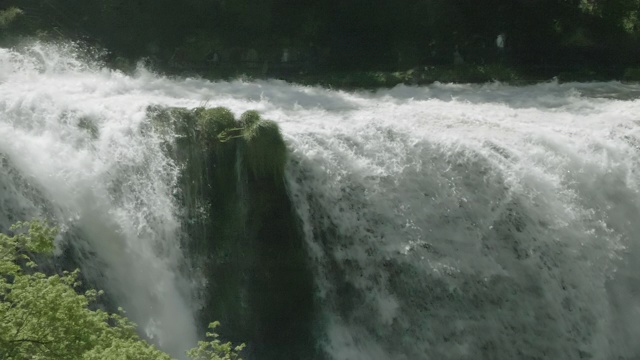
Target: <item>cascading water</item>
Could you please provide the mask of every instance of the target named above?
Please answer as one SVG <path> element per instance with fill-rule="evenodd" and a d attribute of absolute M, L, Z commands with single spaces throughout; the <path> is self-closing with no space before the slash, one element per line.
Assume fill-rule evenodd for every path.
<path fill-rule="evenodd" d="M 516 89 L 498 85 L 396 89 L 356 110 L 328 115 L 322 119 L 302 117 L 294 126 L 285 127 L 295 150 L 289 176 L 294 201 L 304 221 L 328 323 L 326 347 L 334 359 L 528 359 L 637 358 L 640 315 L 638 256 L 640 204 L 639 182 L 640 130 L 637 102 L 581 97 L 581 88 L 599 93 L 598 86 L 624 91 L 623 85 L 546 85 Z M 432 91 L 439 98 L 451 96 L 450 100 L 431 99 Z M 402 98 L 409 92 L 414 99 Z"/>
<path fill-rule="evenodd" d="M 58 48 L 38 45 L 28 49 L 31 57 L 4 50 L 0 53 L 0 153 L 4 161 L 0 167 L 0 183 L 5 183 L 0 210 L 0 224 L 5 231 L 12 221 L 43 215 L 61 225 L 63 232 L 60 241 L 72 241 L 85 275 L 106 289 L 110 294 L 142 328 L 146 335 L 172 354 L 179 355 L 196 343 L 196 338 L 189 286 L 178 270 L 183 261 L 178 239 L 179 223 L 173 193 L 178 170 L 160 151 L 159 140 L 140 131 L 140 123 L 145 120 L 145 96 L 137 99 L 125 90 L 127 79 L 116 73 L 95 71 L 71 58 Z"/>
<path fill-rule="evenodd" d="M 195 343 L 197 301 L 191 298 L 201 280 L 196 270 L 183 275 L 189 267 L 181 248 L 180 209 L 175 196 L 180 167 L 163 154 L 160 138 L 144 130 L 148 106 L 226 106 L 237 114 L 253 108 L 279 124 L 291 150 L 285 176 L 290 199 L 298 214 L 315 280 L 318 342 L 329 359 L 634 359 L 640 357 L 640 266 L 636 260 L 640 252 L 640 101 L 640 86 L 615 83 L 571 84 L 550 83 L 521 87 L 500 85 L 434 85 L 421 88 L 403 87 L 372 93 L 349 93 L 290 85 L 280 81 L 216 83 L 195 79 L 169 79 L 141 70 L 132 77 L 75 60 L 62 48 L 39 44 L 20 52 L 0 50 L 0 227 L 29 216 L 45 216 L 59 222 L 65 230 L 59 242 L 72 242 L 86 275 L 109 293 L 161 347 L 176 355 Z"/>

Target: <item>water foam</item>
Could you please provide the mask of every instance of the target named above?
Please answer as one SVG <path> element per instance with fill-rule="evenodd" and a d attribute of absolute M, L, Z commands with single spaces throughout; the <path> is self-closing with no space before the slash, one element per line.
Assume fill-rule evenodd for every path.
<path fill-rule="evenodd" d="M 136 90 L 126 91 L 131 80 L 122 74 L 81 64 L 64 49 L 37 44 L 24 54 L 3 50 L 0 59 L 1 78 L 0 91 L 0 153 L 6 162 L 0 169 L 0 180 L 11 184 L 2 208 L 3 227 L 13 220 L 22 220 L 28 216 L 47 216 L 60 224 L 65 231 L 59 241 L 72 241 L 86 275 L 109 293 L 134 321 L 140 324 L 146 335 L 172 354 L 182 356 L 197 340 L 189 281 L 178 271 L 183 261 L 179 240 L 179 221 L 173 195 L 179 170 L 171 161 L 162 155 L 159 139 L 141 130 L 141 125 L 146 119 L 147 98 L 131 96 Z"/>
<path fill-rule="evenodd" d="M 359 109 L 283 121 L 294 151 L 288 177 L 293 198 L 306 226 L 307 240 L 315 258 L 317 275 L 328 320 L 327 351 L 336 359 L 435 359 L 594 358 L 636 358 L 640 350 L 634 340 L 640 333 L 637 265 L 640 204 L 639 180 L 640 140 L 639 102 L 622 100 L 634 86 L 619 84 L 549 84 L 520 88 L 497 85 L 439 85 L 419 89 L 403 87 L 362 97 Z M 606 88 L 606 97 L 598 88 Z"/>

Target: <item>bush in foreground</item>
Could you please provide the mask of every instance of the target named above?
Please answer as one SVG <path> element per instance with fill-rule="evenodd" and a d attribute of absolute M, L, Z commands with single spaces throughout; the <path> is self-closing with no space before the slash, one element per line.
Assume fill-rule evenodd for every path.
<path fill-rule="evenodd" d="M 88 307 L 102 293 L 94 290 L 79 295 L 75 289 L 79 286 L 78 271 L 49 276 L 39 271 L 32 255 L 50 253 L 53 249 L 53 241 L 57 230 L 35 221 L 28 223 L 19 223 L 11 228 L 17 233 L 11 236 L 0 233 L 0 360 L 26 359 L 143 360 L 170 360 L 170 356 L 139 338 L 135 332 L 135 325 L 125 317 L 100 310 L 92 310 Z M 221 343 L 213 331 L 217 323 L 210 325 L 212 332 L 206 334 L 211 340 L 200 342 L 197 347 L 187 353 L 197 360 L 240 360 L 238 353 L 244 346 L 233 347 L 230 343 Z"/>

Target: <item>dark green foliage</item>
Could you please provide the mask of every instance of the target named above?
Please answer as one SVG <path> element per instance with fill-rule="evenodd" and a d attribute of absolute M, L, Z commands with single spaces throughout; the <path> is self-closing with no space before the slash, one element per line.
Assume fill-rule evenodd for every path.
<path fill-rule="evenodd" d="M 318 84 L 330 88 L 374 90 L 382 88 L 390 88 L 399 84 L 412 85 L 419 85 L 430 84 L 437 81 L 446 83 L 451 82 L 455 83 L 472 82 L 486 82 L 497 81 L 511 83 L 517 83 L 526 78 L 518 68 L 498 64 L 476 65 L 469 64 L 458 66 L 447 65 L 443 66 L 428 66 L 421 68 L 416 68 L 405 71 L 383 72 L 379 71 L 361 72 L 343 72 L 311 76 L 301 76 L 295 79 L 302 83 L 312 85 Z"/>
<path fill-rule="evenodd" d="M 152 58 L 162 69 L 179 72 L 186 70 L 222 77 L 243 75 L 288 77 L 292 74 L 350 71 L 403 71 L 416 67 L 452 65 L 454 51 L 459 50 L 467 64 L 478 66 L 497 63 L 534 68 L 562 67 L 562 71 L 585 67 L 607 70 L 615 66 L 627 67 L 637 63 L 640 53 L 640 0 L 530 0 L 526 1 L 474 0 L 445 1 L 441 0 L 346 0 L 342 1 L 282 0 L 253 1 L 249 0 L 222 1 L 216 0 L 155 1 L 89 0 L 7 0 L 5 6 L 21 8 L 23 16 L 15 16 L 15 10 L 4 11 L 14 20 L 10 29 L 14 33 L 29 33 L 48 38 L 60 36 L 88 40 L 110 49 L 113 54 L 106 60 L 115 65 L 127 58 L 129 64 L 144 56 Z M 499 33 L 506 34 L 505 51 L 497 51 L 495 40 Z M 291 54 L 289 63 L 281 63 L 284 48 Z M 5 23 L 9 16 L 0 15 L 0 26 Z M 212 54 L 217 54 L 218 60 L 214 63 Z"/>
<path fill-rule="evenodd" d="M 5 10 L 0 9 L 0 29 L 5 28 L 6 28 L 13 22 L 21 15 L 23 14 L 23 11 L 18 8 L 14 7 L 9 7 L 11 8 L 3 9 Z"/>
<path fill-rule="evenodd" d="M 627 68 L 624 73 L 623 80 L 628 81 L 640 81 L 640 68 Z"/>
<path fill-rule="evenodd" d="M 5 360 L 42 359 L 67 359 L 106 360 L 127 359 L 170 360 L 171 358 L 137 336 L 135 332 L 135 325 L 123 316 L 91 309 L 103 291 L 88 290 L 83 294 L 77 293 L 80 283 L 78 270 L 50 276 L 38 271 L 38 266 L 34 260 L 34 254 L 50 254 L 53 250 L 53 240 L 58 230 L 37 221 L 29 223 L 19 223 L 10 229 L 15 233 L 10 236 L 0 233 L 0 320 L 0 358 Z M 211 323 L 211 332 L 206 333 L 210 341 L 202 341 L 188 353 L 195 360 L 240 360 L 238 353 L 244 345 L 235 347 L 230 343 L 222 343 L 214 331 L 218 323 Z"/>
<path fill-rule="evenodd" d="M 218 322 L 214 322 L 209 325 L 209 331 L 206 332 L 207 341 L 199 341 L 197 347 L 190 350 L 188 352 L 189 357 L 194 360 L 242 360 L 239 355 L 245 346 L 245 343 L 238 346 L 234 346 L 229 342 L 224 343 L 219 339 L 219 335 L 215 332 L 220 323 Z"/>

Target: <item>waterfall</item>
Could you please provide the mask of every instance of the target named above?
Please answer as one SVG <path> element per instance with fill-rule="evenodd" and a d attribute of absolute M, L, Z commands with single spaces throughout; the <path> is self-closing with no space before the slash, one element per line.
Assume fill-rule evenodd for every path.
<path fill-rule="evenodd" d="M 638 87 L 615 84 L 546 84 L 516 89 L 500 85 L 472 86 L 435 85 L 429 89 L 398 88 L 363 100 L 359 108 L 320 116 L 303 116 L 284 126 L 292 144 L 293 158 L 288 174 L 292 198 L 304 222 L 327 325 L 325 346 L 332 359 L 582 359 L 635 358 L 640 350 L 635 339 L 640 333 L 640 311 L 638 257 L 640 202 L 640 125 L 637 101 L 622 101 L 615 97 L 628 97 Z"/>
<path fill-rule="evenodd" d="M 497 83 L 481 85 L 434 84 L 426 87 L 403 86 L 372 92 L 347 92 L 293 85 L 281 81 L 213 82 L 195 78 L 168 78 L 139 67 L 133 76 L 105 68 L 76 46 L 35 43 L 20 50 L 0 49 L 0 230 L 17 220 L 43 216 L 63 229 L 57 241 L 59 252 L 71 249 L 85 276 L 138 323 L 142 334 L 176 357 L 195 344 L 198 337 L 199 294 L 208 279 L 190 262 L 179 188 L 183 165 L 166 154 L 163 143 L 178 134 L 150 131 L 148 106 L 195 108 L 225 106 L 237 115 L 252 109 L 279 124 L 289 149 L 285 182 L 312 273 L 315 301 L 314 338 L 326 359 L 634 359 L 640 356 L 640 264 L 640 115 L 640 85 L 610 83 L 547 83 L 517 87 Z M 214 242 L 219 234 L 208 234 Z"/>
<path fill-rule="evenodd" d="M 140 325 L 144 335 L 172 354 L 180 355 L 197 341 L 191 301 L 190 281 L 179 271 L 184 262 L 179 243 L 178 209 L 173 199 L 178 168 L 160 151 L 158 138 L 140 128 L 146 118 L 144 97 L 137 100 L 122 90 L 127 80 L 123 75 L 95 68 L 77 61 L 56 47 L 39 44 L 28 49 L 27 55 L 4 50 L 0 54 L 0 152 L 3 160 L 0 170 L 0 183 L 5 183 L 0 210 L 0 225 L 5 231 L 11 222 L 37 216 L 44 216 L 61 227 L 62 233 L 58 240 L 60 250 L 71 241 L 85 276 L 106 290 L 119 306 L 123 307 L 129 317 Z"/>

